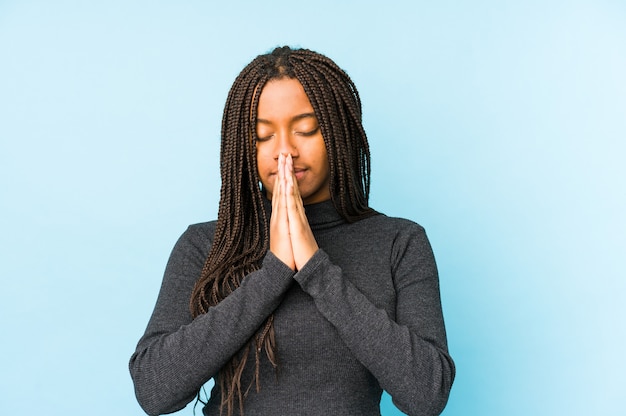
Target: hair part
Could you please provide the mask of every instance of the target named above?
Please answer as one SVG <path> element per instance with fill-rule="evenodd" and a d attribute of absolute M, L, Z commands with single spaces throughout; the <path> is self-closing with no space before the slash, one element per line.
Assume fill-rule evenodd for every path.
<path fill-rule="evenodd" d="M 266 210 L 256 163 L 256 127 L 258 100 L 267 81 L 288 77 L 296 79 L 302 84 L 317 117 L 326 148 L 330 167 L 330 195 L 335 208 L 346 221 L 353 222 L 376 214 L 368 205 L 370 181 L 370 154 L 366 135 L 361 122 L 362 112 L 360 98 L 355 86 L 347 74 L 327 57 L 306 49 L 292 49 L 284 45 L 256 58 L 242 70 L 231 87 L 225 105 L 222 122 L 220 161 L 221 183 L 220 199 L 216 229 L 210 251 L 190 299 L 190 309 L 194 318 L 205 313 L 237 289 L 247 274 L 259 269 L 269 247 L 269 214 Z M 251 339 L 220 371 L 216 381 L 222 391 L 220 413 L 224 411 L 231 416 L 237 403 L 241 415 L 245 397 L 253 385 L 260 391 L 259 369 L 262 349 L 274 369 L 278 367 L 273 319 L 271 314 Z M 245 387 L 240 380 L 252 349 L 254 353 L 255 367 L 253 379 Z"/>

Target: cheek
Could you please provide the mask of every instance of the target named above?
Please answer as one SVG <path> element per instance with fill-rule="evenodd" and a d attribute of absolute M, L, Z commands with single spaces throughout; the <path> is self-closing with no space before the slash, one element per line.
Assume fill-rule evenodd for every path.
<path fill-rule="evenodd" d="M 265 151 L 264 153 L 264 148 L 261 146 L 257 146 L 256 151 L 256 156 L 257 168 L 259 172 L 259 174 L 261 174 L 266 170 L 267 162 L 267 156 Z"/>
<path fill-rule="evenodd" d="M 265 187 L 269 187 L 268 181 L 268 177 L 274 168 L 275 163 L 272 157 L 271 157 L 265 152 L 261 149 L 257 148 L 256 155 L 256 159 L 258 175 L 262 182 Z"/>
<path fill-rule="evenodd" d="M 321 143 L 322 144 L 318 147 L 318 151 L 319 159 L 323 169 L 329 172 L 330 168 L 328 158 L 328 154 L 324 143 L 322 138 Z"/>
<path fill-rule="evenodd" d="M 262 186 L 265 191 L 267 197 L 271 200 L 272 192 L 273 194 L 274 182 L 273 177 L 270 178 L 270 170 L 266 167 L 262 165 L 257 166 L 258 171 L 258 175 Z"/>

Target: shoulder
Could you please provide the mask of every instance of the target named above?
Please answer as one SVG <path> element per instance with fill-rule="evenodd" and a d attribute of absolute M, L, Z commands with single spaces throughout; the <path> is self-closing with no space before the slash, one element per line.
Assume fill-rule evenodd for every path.
<path fill-rule="evenodd" d="M 382 245 L 386 241 L 391 251 L 392 258 L 399 259 L 409 251 L 418 256 L 432 256 L 432 249 L 424 227 L 413 220 L 397 217 L 391 217 L 381 213 L 363 220 L 360 226 L 362 230 L 368 230 L 370 236 Z"/>
<path fill-rule="evenodd" d="M 218 221 L 214 221 L 204 222 L 192 224 L 188 226 L 183 235 L 189 238 L 203 239 L 207 239 L 212 240 L 216 227 Z"/>
<path fill-rule="evenodd" d="M 424 245 L 428 245 L 428 241 L 424 227 L 414 221 L 405 218 L 395 217 L 391 217 L 377 211 L 375 214 L 371 216 L 352 223 L 344 223 L 344 225 L 336 229 L 335 234 L 339 233 L 352 241 L 357 241 L 361 244 L 367 244 L 372 246 L 376 246 L 379 250 L 391 249 L 395 248 L 399 250 L 403 247 L 411 244 Z"/>
<path fill-rule="evenodd" d="M 381 214 L 370 218 L 371 222 L 386 230 L 389 244 L 389 257 L 394 275 L 394 280 L 397 288 L 403 288 L 418 280 L 430 280 L 437 282 L 438 276 L 433 250 L 424 227 L 414 221 L 408 219 L 388 216 Z"/>
<path fill-rule="evenodd" d="M 372 216 L 359 221 L 361 227 L 369 228 L 373 228 L 381 231 L 385 231 L 393 233 L 399 233 L 403 234 L 407 233 L 424 234 L 426 229 L 416 222 L 409 219 L 397 217 L 391 217 L 377 211 L 376 214 Z"/>
<path fill-rule="evenodd" d="M 203 259 L 207 256 L 212 243 L 216 227 L 216 221 L 209 221 L 211 222 L 206 222 L 189 225 L 179 238 L 173 250 L 173 255 Z"/>

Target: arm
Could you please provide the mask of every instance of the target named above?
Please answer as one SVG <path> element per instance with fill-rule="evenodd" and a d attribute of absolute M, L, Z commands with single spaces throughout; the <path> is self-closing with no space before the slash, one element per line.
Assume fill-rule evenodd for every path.
<path fill-rule="evenodd" d="M 153 313 L 145 333 L 130 360 L 129 365 L 139 403 L 146 412 L 154 415 L 173 412 L 182 408 L 194 398 L 202 385 L 215 375 L 224 364 L 243 346 L 278 305 L 283 295 L 292 282 L 293 271 L 281 262 L 271 252 L 266 255 L 261 269 L 247 276 L 237 290 L 205 314 L 192 319 L 188 306 L 191 292 L 203 266 L 209 247 L 206 236 L 207 230 L 191 226 L 181 237 L 174 248 L 167 265 L 160 293 Z"/>
<path fill-rule="evenodd" d="M 319 250 L 295 276 L 302 288 L 313 297 L 319 311 L 336 327 L 345 343 L 360 361 L 378 380 L 382 388 L 389 392 L 398 408 L 409 415 L 437 415 L 442 411 L 447 401 L 455 373 L 454 365 L 448 353 L 439 292 L 438 276 L 430 245 L 422 228 L 416 226 L 407 231 L 400 231 L 392 250 L 391 257 L 396 293 L 396 315 L 394 320 L 389 317 L 385 310 L 379 309 L 343 275 L 340 268 L 332 264 L 324 251 Z"/>
<path fill-rule="evenodd" d="M 279 173 L 282 166 L 285 185 L 280 195 L 285 197 L 286 219 L 290 233 L 282 238 L 290 240 L 296 273 L 294 277 L 305 292 L 312 296 L 319 311 L 336 328 L 346 345 L 366 368 L 374 375 L 383 389 L 390 393 L 397 407 L 410 415 L 439 415 L 446 405 L 456 369 L 448 353 L 440 299 L 438 276 L 433 254 L 423 228 L 413 223 L 407 223 L 398 229 L 389 255 L 396 295 L 395 319 L 391 318 L 385 310 L 377 308 L 357 287 L 344 277 L 340 268 L 332 264 L 324 251 L 319 249 L 308 223 L 296 180 L 293 175 L 292 157 L 288 155 L 286 162 L 279 161 Z M 373 275 L 367 279 L 375 282 L 379 276 Z"/>

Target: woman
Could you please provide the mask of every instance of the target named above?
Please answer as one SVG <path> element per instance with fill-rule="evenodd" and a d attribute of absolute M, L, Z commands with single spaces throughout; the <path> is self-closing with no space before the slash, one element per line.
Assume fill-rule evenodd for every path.
<path fill-rule="evenodd" d="M 436 266 L 427 238 L 422 227 L 407 220 L 387 217 L 368 207 L 370 169 L 367 139 L 361 123 L 361 105 L 357 90 L 347 74 L 328 58 L 315 52 L 282 47 L 256 58 L 239 74 L 229 93 L 223 116 L 221 151 L 221 195 L 217 221 L 189 226 L 172 251 L 154 312 L 129 364 L 137 397 L 145 412 L 155 415 L 179 410 L 199 395 L 200 388 L 213 377 L 217 381 L 203 410 L 204 415 L 378 415 L 382 389 L 388 392 L 399 409 L 411 415 L 437 415 L 444 409 L 456 370 L 447 350 Z"/>

